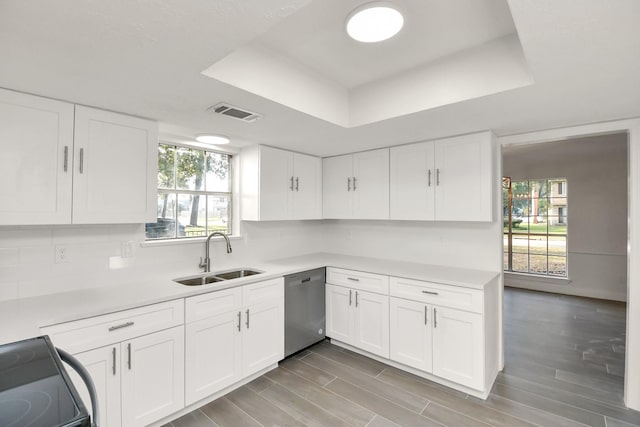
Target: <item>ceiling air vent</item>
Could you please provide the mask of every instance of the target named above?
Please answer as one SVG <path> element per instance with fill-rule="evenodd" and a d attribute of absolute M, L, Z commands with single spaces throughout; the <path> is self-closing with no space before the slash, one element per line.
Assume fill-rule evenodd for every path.
<path fill-rule="evenodd" d="M 231 117 L 240 120 L 247 122 L 253 122 L 263 117 L 262 115 L 252 112 L 224 103 L 220 103 L 208 108 L 207 111 Z"/>

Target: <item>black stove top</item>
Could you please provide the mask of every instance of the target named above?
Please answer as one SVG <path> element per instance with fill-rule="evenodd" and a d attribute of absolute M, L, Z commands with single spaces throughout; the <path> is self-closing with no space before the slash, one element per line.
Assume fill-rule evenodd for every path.
<path fill-rule="evenodd" d="M 91 426 L 87 411 L 72 384 L 57 353 L 47 336 L 43 336 L 27 340 L 4 345 L 0 345 L 0 427 L 9 427 Z"/>

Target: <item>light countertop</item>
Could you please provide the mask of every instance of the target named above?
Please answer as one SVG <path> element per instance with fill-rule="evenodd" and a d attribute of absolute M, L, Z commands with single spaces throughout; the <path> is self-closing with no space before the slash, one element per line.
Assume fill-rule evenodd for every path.
<path fill-rule="evenodd" d="M 224 289 L 278 277 L 320 267 L 334 267 L 471 288 L 481 289 L 500 274 L 496 272 L 456 268 L 398 261 L 324 253 L 318 253 L 287 258 L 258 262 L 253 262 L 249 265 L 238 265 L 239 268 L 251 268 L 265 271 L 262 274 L 200 286 L 184 286 L 173 281 L 173 277 L 169 277 L 165 280 L 159 280 L 60 293 L 29 298 L 0 302 L 0 344 L 6 343 L 41 335 L 40 327 L 118 311 Z"/>

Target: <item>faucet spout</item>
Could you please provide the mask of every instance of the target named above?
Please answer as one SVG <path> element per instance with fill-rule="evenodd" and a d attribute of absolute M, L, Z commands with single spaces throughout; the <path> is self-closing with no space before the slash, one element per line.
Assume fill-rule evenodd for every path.
<path fill-rule="evenodd" d="M 229 238 L 225 233 L 219 232 L 212 232 L 207 238 L 205 244 L 205 256 L 204 260 L 201 258 L 199 266 L 200 268 L 204 268 L 204 272 L 210 272 L 211 263 L 210 256 L 210 242 L 212 237 L 216 236 L 220 236 L 224 238 L 226 242 L 226 249 L 227 253 L 232 253 L 232 249 Z"/>

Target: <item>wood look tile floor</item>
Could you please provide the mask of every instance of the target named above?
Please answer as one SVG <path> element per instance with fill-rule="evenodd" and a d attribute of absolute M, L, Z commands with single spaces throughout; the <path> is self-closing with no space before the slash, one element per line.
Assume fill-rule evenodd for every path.
<path fill-rule="evenodd" d="M 623 390 L 626 306 L 621 303 L 505 288 L 505 370 L 500 373 L 489 397 L 484 401 L 425 380 L 325 342 L 320 343 L 282 362 L 278 368 L 221 398 L 170 423 L 165 427 L 262 426 L 446 426 L 455 427 L 478 426 L 582 426 L 619 427 L 640 426 L 640 412 L 625 409 L 622 398 Z"/>

